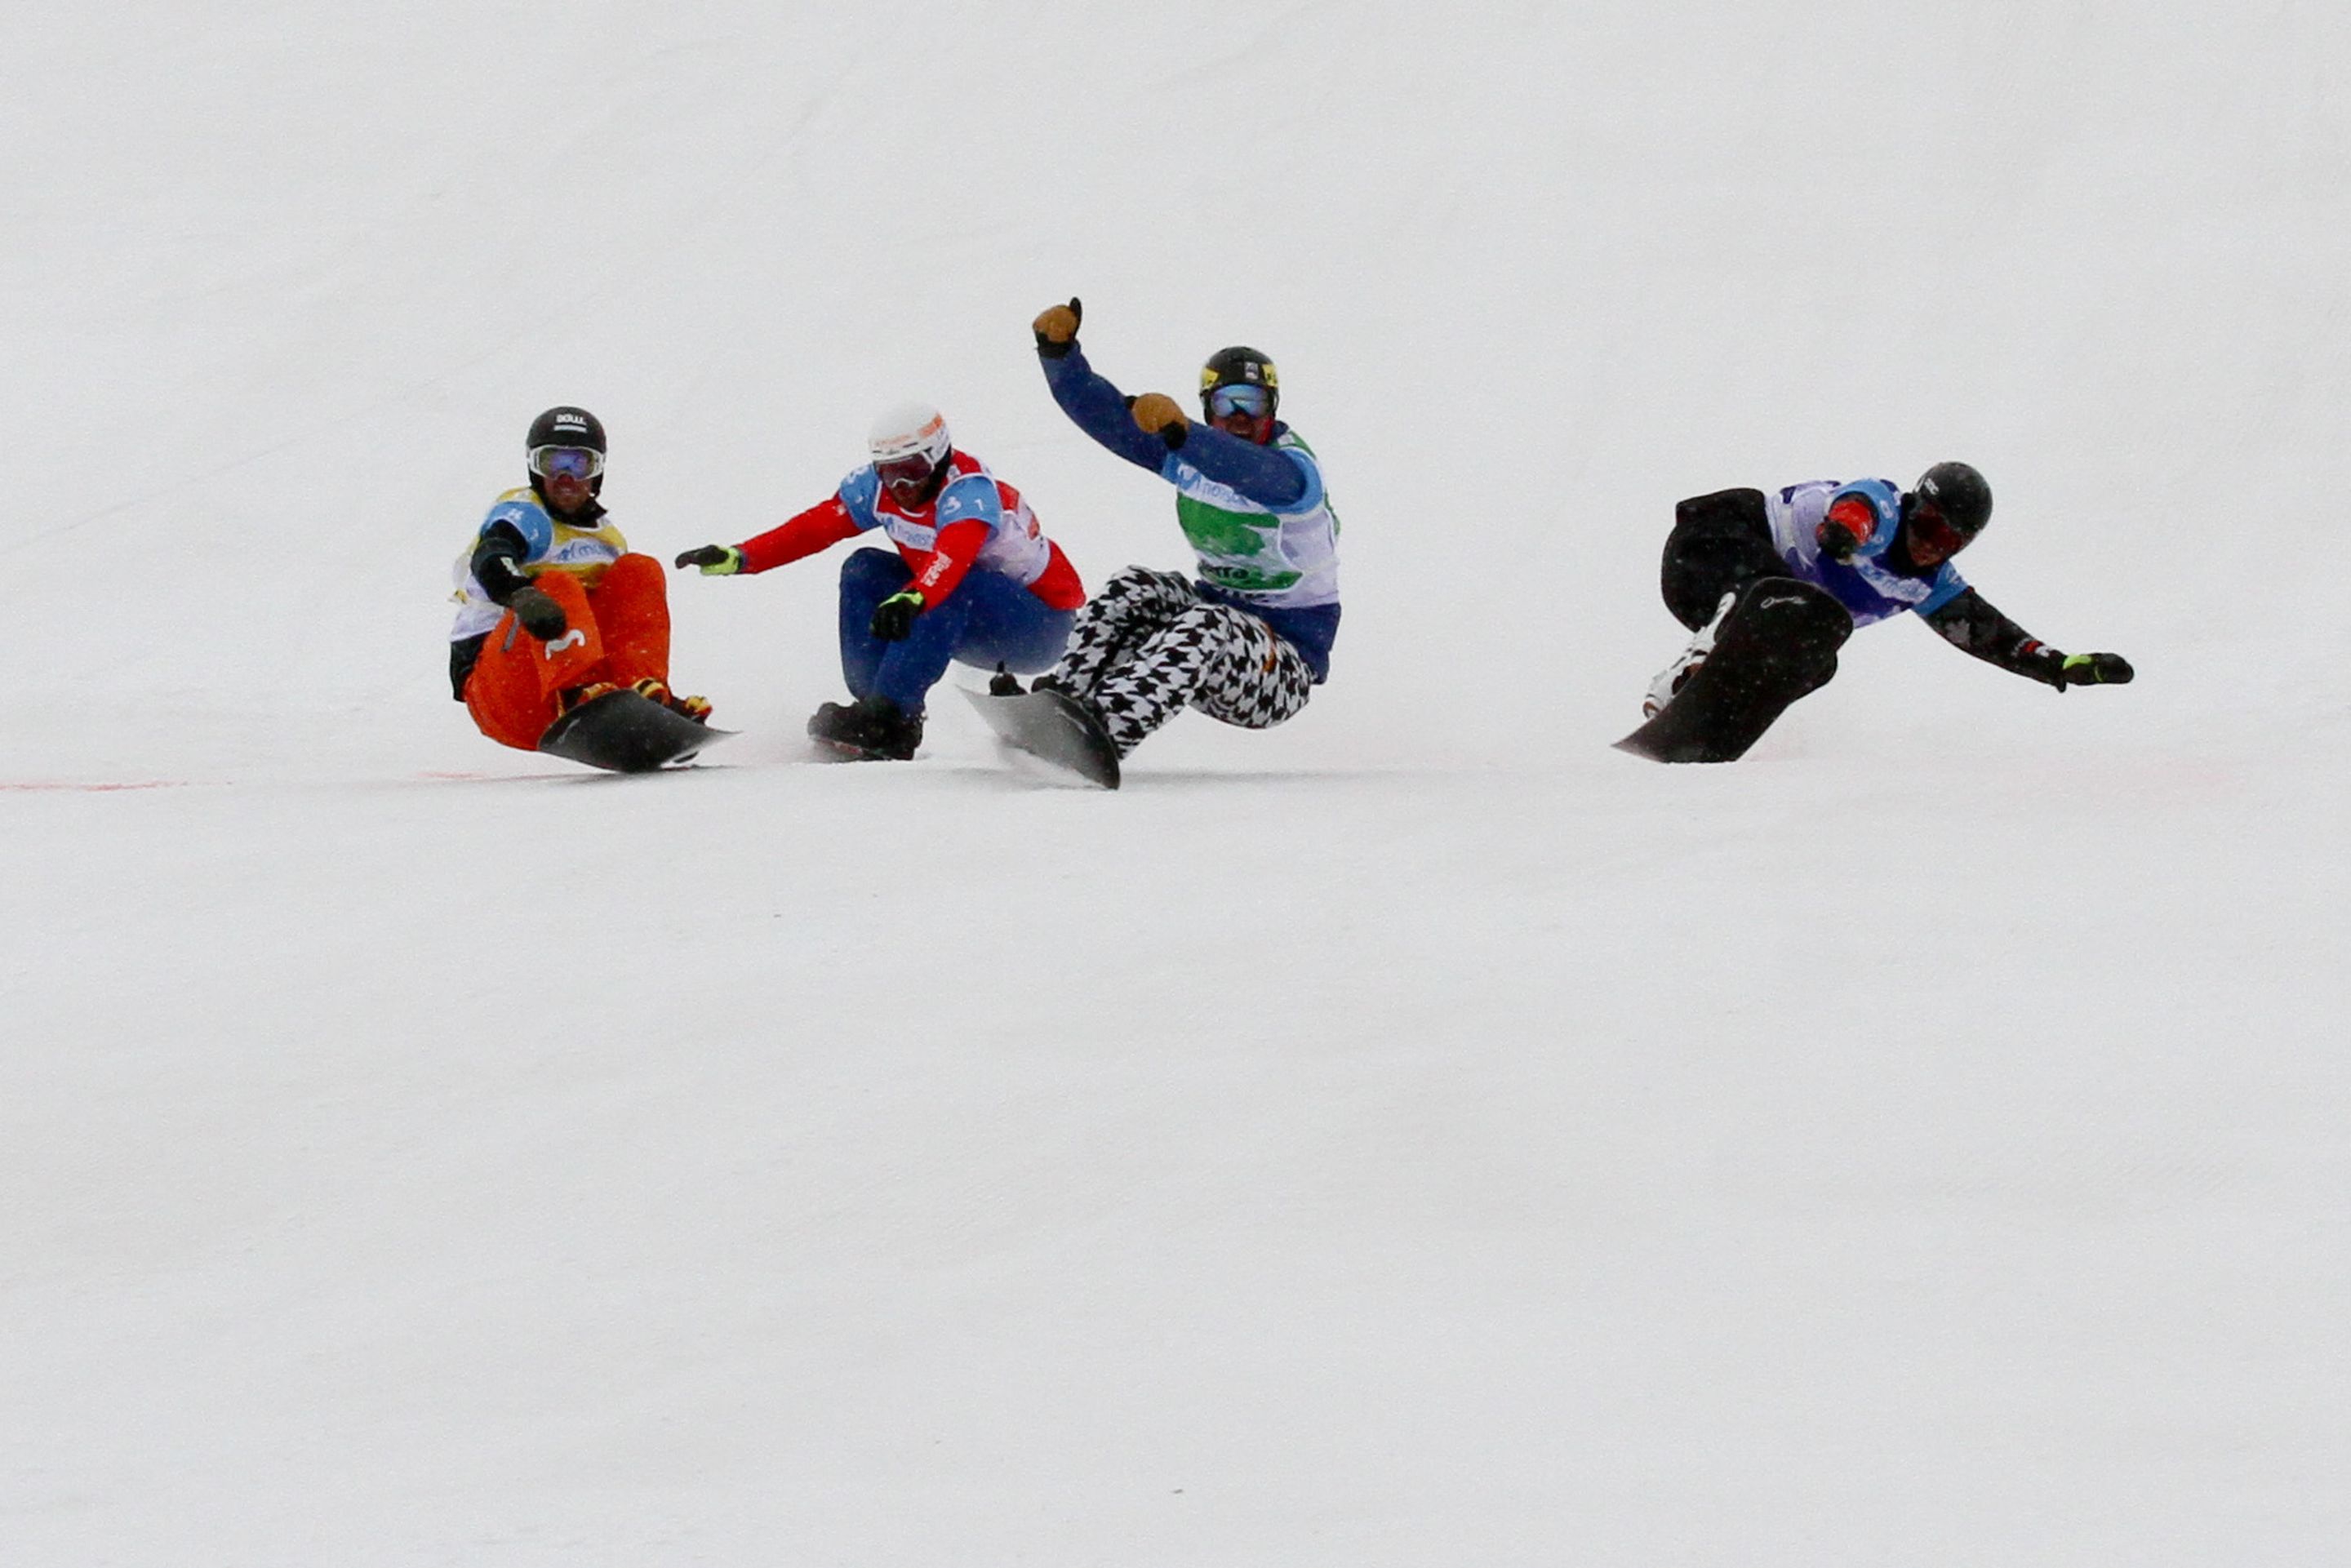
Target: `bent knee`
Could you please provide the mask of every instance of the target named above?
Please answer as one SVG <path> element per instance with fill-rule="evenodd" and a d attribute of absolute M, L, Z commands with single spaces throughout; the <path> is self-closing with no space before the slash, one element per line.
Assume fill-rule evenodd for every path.
<path fill-rule="evenodd" d="M 1719 529 L 1744 529 L 1761 526 L 1768 529 L 1769 524 L 1765 496 L 1759 488 L 1739 487 L 1684 499 L 1676 506 L 1676 526 Z"/>
<path fill-rule="evenodd" d="M 666 573 L 660 560 L 652 555 L 631 551 L 619 557 L 608 566 L 599 580 L 599 586 L 617 585 L 628 591 L 662 591 L 665 590 Z"/>
<path fill-rule="evenodd" d="M 1119 570 L 1106 580 L 1096 598 L 1163 592 L 1172 589 L 1189 593 L 1190 585 L 1187 580 L 1177 575 L 1142 566 L 1129 566 Z"/>
<path fill-rule="evenodd" d="M 866 547 L 854 551 L 842 562 L 840 577 L 842 588 L 881 586 L 910 580 L 912 576 L 903 559 L 895 551 Z"/>

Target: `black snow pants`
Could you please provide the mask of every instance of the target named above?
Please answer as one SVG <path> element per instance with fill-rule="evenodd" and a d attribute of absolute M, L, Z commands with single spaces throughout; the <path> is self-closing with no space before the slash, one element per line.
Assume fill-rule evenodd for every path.
<path fill-rule="evenodd" d="M 1792 576 L 1774 546 L 1761 490 L 1740 487 L 1687 499 L 1677 504 L 1675 524 L 1664 549 L 1660 586 L 1667 608 L 1687 628 L 1697 631 L 1712 620 L 1724 594 L 1737 592 L 1762 578 Z"/>

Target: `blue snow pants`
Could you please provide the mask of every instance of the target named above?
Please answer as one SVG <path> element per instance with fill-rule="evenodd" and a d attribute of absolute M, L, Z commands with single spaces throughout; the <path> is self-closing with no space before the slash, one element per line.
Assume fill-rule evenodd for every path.
<path fill-rule="evenodd" d="M 999 663 L 1017 674 L 1048 670 L 1060 660 L 1077 612 L 1050 609 L 1029 590 L 998 572 L 972 568 L 946 601 L 915 616 L 910 636 L 894 643 L 873 637 L 868 625 L 878 604 L 910 586 L 913 571 L 895 550 L 862 548 L 845 560 L 841 576 L 839 637 L 844 679 L 853 697 L 880 694 L 910 716 L 924 713 L 926 694 L 954 661 L 992 672 Z"/>

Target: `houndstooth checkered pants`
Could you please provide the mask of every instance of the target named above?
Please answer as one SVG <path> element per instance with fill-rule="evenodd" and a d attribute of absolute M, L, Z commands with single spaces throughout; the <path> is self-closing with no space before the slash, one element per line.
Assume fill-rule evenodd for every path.
<path fill-rule="evenodd" d="M 1080 611 L 1061 663 L 1052 674 L 1064 691 L 1094 707 L 1122 758 L 1186 705 L 1227 724 L 1257 730 L 1279 725 L 1302 710 L 1311 694 L 1311 673 L 1301 653 L 1259 619 L 1232 606 L 1204 600 L 1182 575 L 1133 566 L 1115 574 Z"/>

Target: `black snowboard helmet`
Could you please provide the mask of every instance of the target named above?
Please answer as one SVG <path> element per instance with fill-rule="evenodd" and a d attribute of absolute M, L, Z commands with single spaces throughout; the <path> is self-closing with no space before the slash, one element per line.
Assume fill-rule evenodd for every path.
<path fill-rule="evenodd" d="M 1218 350 L 1205 362 L 1201 372 L 1199 391 L 1204 415 L 1214 421 L 1209 410 L 1210 394 L 1221 387 L 1239 385 L 1260 387 L 1267 392 L 1267 417 L 1277 415 L 1280 393 L 1278 374 L 1271 360 L 1260 351 L 1246 346 L 1232 346 Z"/>
<path fill-rule="evenodd" d="M 591 494 L 600 494 L 602 481 L 602 460 L 607 453 L 607 436 L 600 420 L 589 411 L 571 405 L 560 405 L 543 412 L 530 423 L 526 441 L 526 454 L 532 488 L 544 497 L 538 453 L 545 448 L 583 448 L 597 455 L 598 462 L 589 482 Z"/>
<path fill-rule="evenodd" d="M 1930 505 L 1958 538 L 1950 553 L 1977 538 L 1988 523 L 1992 508 L 1992 497 L 1987 481 L 1978 470 L 1964 462 L 1946 461 L 1931 465 L 1917 480 L 1905 510 L 1907 518 L 1917 507 Z"/>

